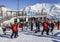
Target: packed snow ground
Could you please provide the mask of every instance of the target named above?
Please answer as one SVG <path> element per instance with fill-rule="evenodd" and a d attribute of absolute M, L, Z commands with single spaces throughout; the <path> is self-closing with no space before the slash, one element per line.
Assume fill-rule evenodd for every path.
<path fill-rule="evenodd" d="M 3 35 L 3 33 L 1 29 L 0 30 L 0 42 L 60 42 L 60 30 L 57 30 L 55 29 L 52 36 L 50 32 L 50 35 L 46 35 L 44 32 L 44 35 L 41 35 L 41 32 L 35 33 L 34 32 L 34 31 L 27 30 L 23 31 L 22 32 L 20 28 L 19 31 L 19 36 L 20 37 L 11 39 L 10 37 L 12 32 L 10 31 L 6 31 L 7 33 L 7 35 Z"/>

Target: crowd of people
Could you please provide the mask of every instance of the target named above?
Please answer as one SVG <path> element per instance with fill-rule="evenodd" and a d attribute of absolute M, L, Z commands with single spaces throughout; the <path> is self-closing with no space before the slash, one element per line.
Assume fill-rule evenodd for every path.
<path fill-rule="evenodd" d="M 37 33 L 41 31 L 41 35 L 43 35 L 44 31 L 45 31 L 47 35 L 49 35 L 49 31 L 53 34 L 54 27 L 57 27 L 58 31 L 60 28 L 60 22 L 58 21 L 56 22 L 51 20 L 50 22 L 45 19 L 42 21 L 38 19 L 33 20 L 35 19 L 32 20 L 28 22 L 23 23 L 25 22 L 18 22 L 18 24 L 16 19 L 14 22 L 14 24 L 10 23 L 10 26 L 6 25 L 3 24 L 2 27 L 4 35 L 6 35 L 6 30 L 8 27 L 11 31 L 12 30 L 11 38 L 13 38 L 13 35 L 15 39 L 16 38 L 19 36 L 18 33 L 18 28 L 22 28 L 22 30 L 23 32 L 25 27 L 27 28 L 25 29 L 30 29 L 31 31 L 35 31 L 35 33 Z M 36 29 L 34 30 L 33 26 L 35 25 Z M 40 30 L 42 25 L 43 29 L 42 31 Z"/>

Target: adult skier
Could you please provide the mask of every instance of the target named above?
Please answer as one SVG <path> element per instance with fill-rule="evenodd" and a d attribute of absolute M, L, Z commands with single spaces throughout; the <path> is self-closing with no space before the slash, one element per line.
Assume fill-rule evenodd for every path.
<path fill-rule="evenodd" d="M 18 32 L 17 34 L 18 29 L 18 25 L 16 24 L 12 24 L 12 33 L 11 37 L 12 39 L 14 35 L 14 38 L 17 38 Z"/>
<path fill-rule="evenodd" d="M 49 35 L 49 27 L 47 21 L 46 23 L 46 19 L 43 23 L 43 29 L 41 34 L 42 36 L 45 30 L 46 32 L 46 34 Z"/>

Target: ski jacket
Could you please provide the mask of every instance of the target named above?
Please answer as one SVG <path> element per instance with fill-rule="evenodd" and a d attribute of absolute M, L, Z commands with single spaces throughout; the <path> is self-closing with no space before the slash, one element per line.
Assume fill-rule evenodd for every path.
<path fill-rule="evenodd" d="M 48 23 L 47 22 L 43 22 L 43 29 L 48 29 Z"/>
<path fill-rule="evenodd" d="M 13 24 L 12 27 L 12 31 L 15 32 L 18 30 L 18 25 Z"/>

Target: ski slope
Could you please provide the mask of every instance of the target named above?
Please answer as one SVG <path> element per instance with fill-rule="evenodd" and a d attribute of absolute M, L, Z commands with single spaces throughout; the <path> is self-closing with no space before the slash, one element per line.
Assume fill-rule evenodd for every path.
<path fill-rule="evenodd" d="M 3 35 L 3 33 L 1 29 L 0 32 L 0 41 L 3 42 L 60 42 L 60 30 L 54 30 L 54 34 L 53 35 L 49 34 L 51 35 L 46 35 L 44 32 L 44 35 L 41 35 L 41 32 L 35 33 L 33 32 L 35 31 L 31 31 L 25 30 L 26 31 L 21 31 L 21 29 L 19 29 L 19 36 L 20 37 L 11 39 L 10 37 L 12 32 L 10 31 L 6 31 L 7 33 L 7 35 Z"/>

